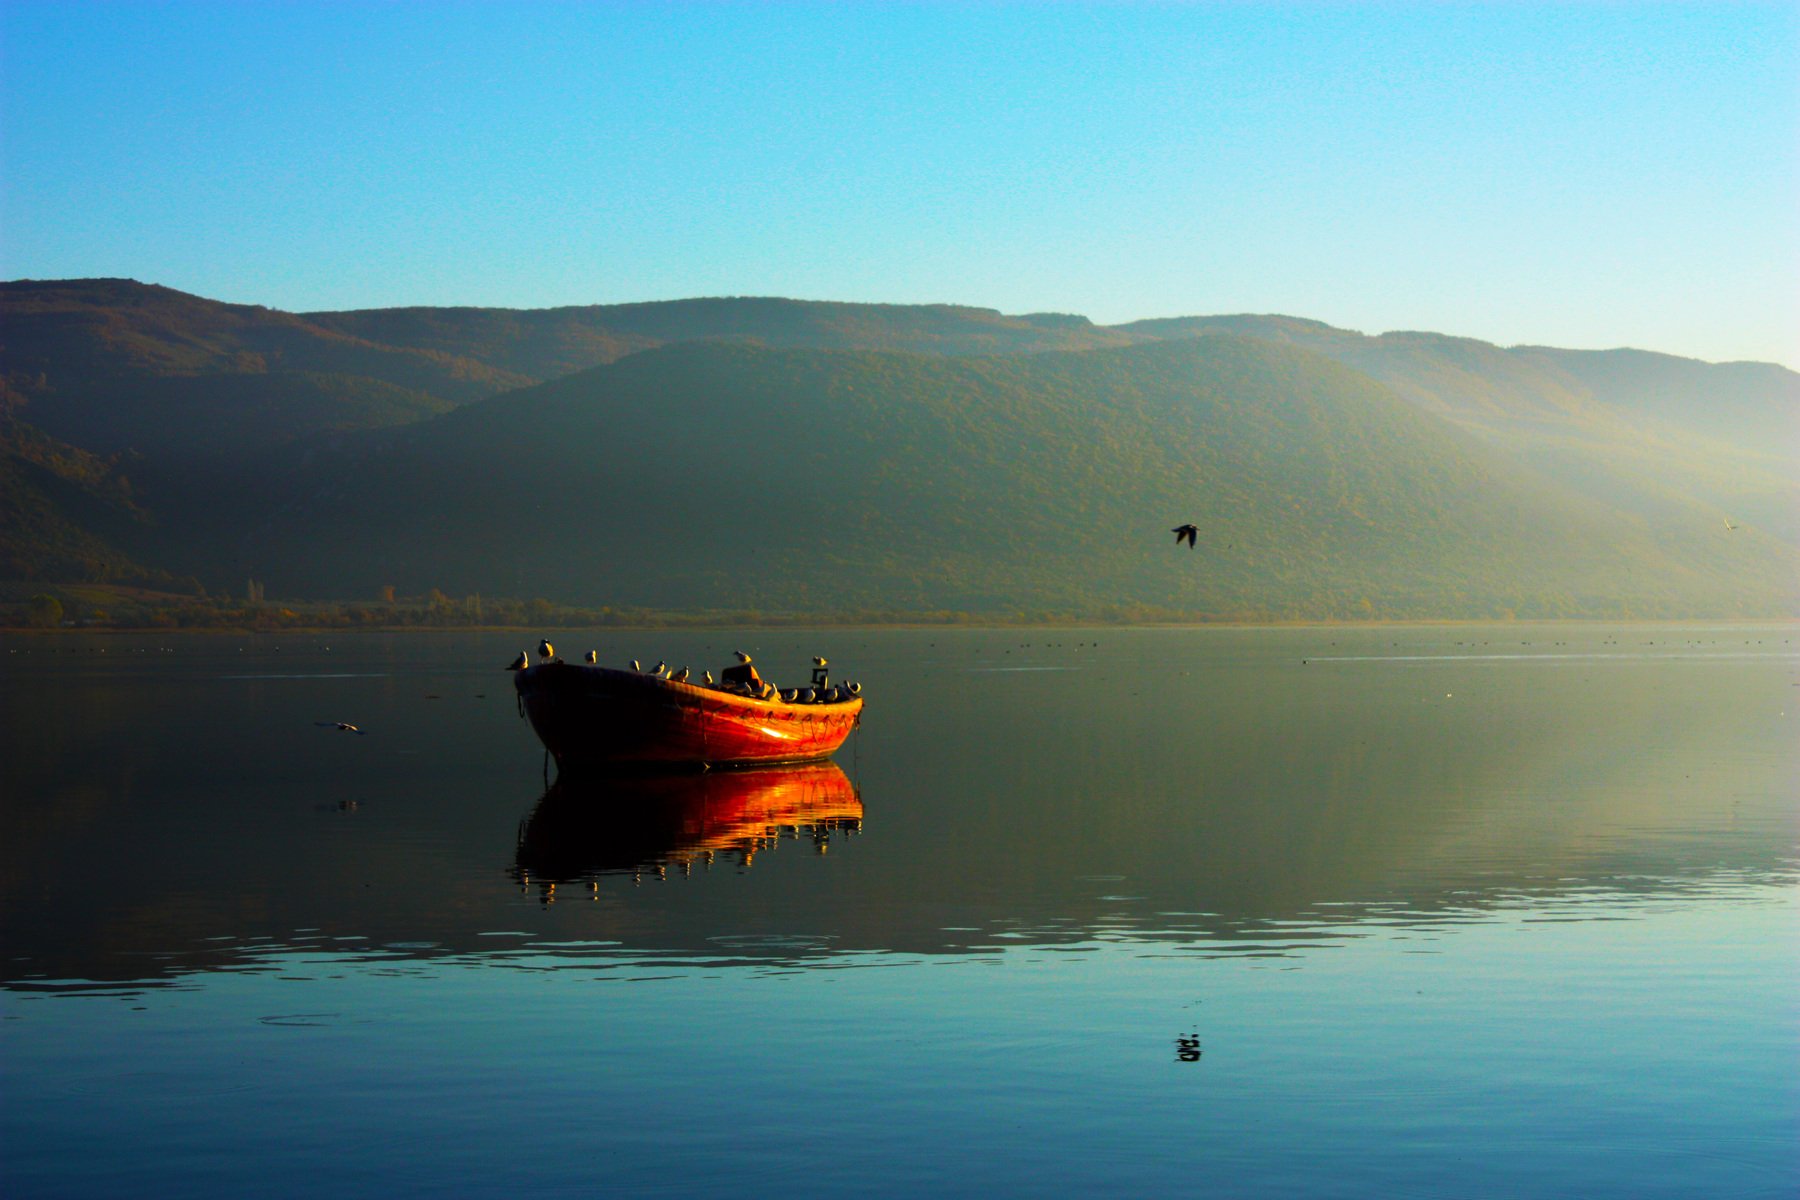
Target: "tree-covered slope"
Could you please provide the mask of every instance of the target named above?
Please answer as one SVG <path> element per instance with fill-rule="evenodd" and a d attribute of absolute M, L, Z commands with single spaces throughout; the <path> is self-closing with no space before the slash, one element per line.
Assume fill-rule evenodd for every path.
<path fill-rule="evenodd" d="M 1650 419 L 1690 436 L 1725 442 L 1736 448 L 1791 463 L 1800 461 L 1800 374 L 1774 364 L 1749 362 L 1710 363 L 1639 350 L 1583 351 L 1531 346 L 1514 348 L 1508 353 L 1566 374 L 1600 402 L 1635 420 Z"/>
<path fill-rule="evenodd" d="M 1711 364 L 1635 351 L 1562 351 L 1411 332 L 1370 336 L 1285 316 L 1192 317 L 1107 328 L 1061 313 L 1011 316 L 980 308 L 728 298 L 535 310 L 427 308 L 291 315 L 119 280 L 0 283 L 0 387 L 10 422 L 0 488 L 1 574 L 88 579 L 167 571 L 233 587 L 251 573 L 282 590 L 363 595 L 383 583 L 626 604 L 772 609 L 1164 610 L 1311 615 L 1482 615 L 1496 612 L 1791 613 L 1800 533 L 1800 375 L 1769 364 Z M 1182 560 L 1163 552 L 1169 524 L 1200 520 L 1203 548 Z"/>
<path fill-rule="evenodd" d="M 1110 612 L 1142 607 L 1223 615 L 1768 614 L 1792 610 L 1795 553 L 1764 535 L 1726 536 L 1704 507 L 1690 504 L 1671 522 L 1584 500 L 1361 375 L 1308 351 L 1222 335 L 1102 350 L 987 358 L 782 350 L 716 343 L 667 347 L 374 436 L 309 468 L 282 513 L 246 545 L 246 566 L 280 590 L 367 595 L 379 586 L 532 594 L 581 603 L 806 611 L 837 609 Z M 1170 527 L 1190 519 L 1201 527 L 1199 550 L 1176 549 Z"/>
<path fill-rule="evenodd" d="M 0 579 L 67 581 L 142 580 L 159 578 L 161 573 L 145 568 L 125 547 L 142 537 L 151 518 L 137 502 L 133 485 L 117 459 L 105 459 L 53 438 L 17 417 L 18 401 L 0 383 L 0 516 Z"/>
<path fill-rule="evenodd" d="M 1710 363 L 1635 350 L 1577 351 L 1528 346 L 1503 348 L 1477 340 L 1416 331 L 1370 336 L 1287 317 L 1248 315 L 1144 321 L 1120 328 L 1138 335 L 1169 338 L 1232 333 L 1314 350 L 1384 383 L 1409 402 L 1454 422 L 1510 456 L 1593 501 L 1666 516 L 1694 500 L 1712 507 L 1715 519 L 1751 526 L 1800 546 L 1800 374 L 1771 363 Z"/>
<path fill-rule="evenodd" d="M 218 302 L 128 280 L 13 281 L 0 285 L 0 376 L 22 401 L 31 422 L 48 433 L 100 454 L 133 449 L 154 455 L 166 447 L 205 442 L 229 431 L 222 441 L 230 448 L 287 441 L 325 428 L 362 427 L 419 419 L 452 406 L 535 381 L 461 357 L 429 350 L 382 346 L 271 309 Z"/>

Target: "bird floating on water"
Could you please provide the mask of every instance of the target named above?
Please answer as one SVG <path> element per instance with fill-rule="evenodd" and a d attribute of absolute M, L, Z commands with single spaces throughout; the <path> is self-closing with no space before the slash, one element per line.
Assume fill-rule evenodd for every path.
<path fill-rule="evenodd" d="M 512 662 L 507 669 L 511 671 L 518 671 L 526 669 L 530 666 L 530 656 L 528 651 L 521 651 L 517 659 Z"/>
<path fill-rule="evenodd" d="M 1196 546 L 1198 529 L 1195 524 L 1187 523 L 1174 528 L 1172 532 L 1176 533 L 1178 546 L 1185 540 L 1191 549 Z"/>
<path fill-rule="evenodd" d="M 359 735 L 365 735 L 365 731 L 350 723 L 339 721 L 321 721 L 314 724 L 320 727 L 325 728 L 333 728 L 339 731 L 354 733 Z"/>

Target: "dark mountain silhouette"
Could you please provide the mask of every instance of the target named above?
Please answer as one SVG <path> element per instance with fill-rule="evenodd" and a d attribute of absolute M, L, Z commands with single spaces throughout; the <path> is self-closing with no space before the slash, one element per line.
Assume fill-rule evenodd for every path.
<path fill-rule="evenodd" d="M 1295 318 L 1250 315 L 1145 321 L 1107 329 L 1066 313 L 1008 316 L 986 309 L 731 298 L 530 310 L 416 308 L 298 315 L 216 302 L 126 280 L 0 283 L 0 382 L 5 384 L 3 574 L 94 580 L 168 571 L 231 586 L 252 572 L 277 594 L 363 596 L 386 584 L 608 603 L 804 612 L 946 608 L 992 613 L 1173 611 L 1247 615 L 1791 614 L 1800 516 L 1800 375 L 1769 364 L 1710 364 L 1642 352 L 1511 348 L 1424 332 L 1369 336 Z M 1135 536 L 1192 519 L 1202 527 L 1199 550 L 1176 571 L 1161 539 Z"/>
<path fill-rule="evenodd" d="M 156 576 L 120 547 L 141 538 L 150 515 L 138 505 L 124 461 L 98 456 L 50 437 L 16 416 L 18 404 L 0 384 L 0 515 L 0 580 L 140 580 Z"/>
<path fill-rule="evenodd" d="M 544 380 L 610 362 L 635 351 L 669 343 L 700 340 L 743 340 L 772 346 L 880 350 L 957 355 L 1016 353 L 1122 345 L 1139 338 L 1096 326 L 1083 317 L 1061 314 L 1005 315 L 990 309 L 947 305 L 862 304 L 745 297 L 522 310 L 471 308 L 414 308 L 307 314 L 313 323 L 381 343 L 474 357 L 491 366 Z"/>
<path fill-rule="evenodd" d="M 462 403 L 534 381 L 468 359 L 427 350 L 377 345 L 275 310 L 222 303 L 128 280 L 15 281 L 0 286 L 0 373 L 31 423 L 49 434 L 101 454 L 133 449 L 148 454 L 240 451 L 324 430 L 369 427 L 420 419 Z"/>

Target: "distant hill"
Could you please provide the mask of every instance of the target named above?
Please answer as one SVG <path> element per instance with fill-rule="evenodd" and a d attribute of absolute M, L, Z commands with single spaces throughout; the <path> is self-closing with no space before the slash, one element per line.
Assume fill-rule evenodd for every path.
<path fill-rule="evenodd" d="M 255 306 L 226 304 L 129 279 L 0 282 L 0 377 L 28 409 L 31 422 L 48 433 L 102 454 L 131 450 L 156 458 L 244 452 L 322 433 L 409 423 L 491 395 L 613 361 L 627 354 L 671 342 L 717 339 L 785 346 L 874 349 L 951 354 L 993 354 L 1120 345 L 1135 339 L 1063 313 L 1011 316 L 971 307 L 851 304 L 762 298 L 703 299 L 548 309 L 414 308 L 292 314 Z"/>
<path fill-rule="evenodd" d="M 153 456 L 196 449 L 235 452 L 330 429 L 369 427 L 426 417 L 461 403 L 535 381 L 461 357 L 426 350 L 378 345 L 271 309 L 221 303 L 129 280 L 15 281 L 0 285 L 0 377 L 10 386 L 31 423 L 54 436 L 101 454 L 133 449 Z"/>
<path fill-rule="evenodd" d="M 726 298 L 533 310 L 425 308 L 298 314 L 226 304 L 124 279 L 0 283 L 0 577 L 72 580 L 191 574 L 228 588 L 254 573 L 276 594 L 363 595 L 384 584 L 604 603 L 823 612 L 836 610 L 1429 616 L 1794 614 L 1800 524 L 1800 374 L 1767 364 L 1709 364 L 1645 352 L 1506 347 L 1430 333 L 1363 334 L 1283 316 L 1188 317 L 1103 328 L 1073 314 L 1006 315 L 980 308 Z M 1203 517 L 1204 543 L 1185 560 L 1163 552 L 1169 524 Z"/>
<path fill-rule="evenodd" d="M 1474 339 L 1419 332 L 1393 332 L 1371 336 L 1289 317 L 1240 315 L 1144 320 L 1115 328 L 1136 337 L 1174 338 L 1229 333 L 1308 349 L 1353 367 L 1389 385 L 1408 400 L 1478 430 L 1497 434 L 1512 426 L 1571 424 L 1599 419 L 1638 424 L 1647 418 L 1681 431 L 1765 455 L 1800 456 L 1800 374 L 1768 363 L 1710 363 L 1636 350 L 1579 351 L 1533 346 L 1505 348 Z"/>
<path fill-rule="evenodd" d="M 0 580 L 141 580 L 159 578 L 120 546 L 140 538 L 150 515 L 137 504 L 131 483 L 120 461 L 101 457 L 50 437 L 17 416 L 18 402 L 0 385 L 0 534 Z"/>
<path fill-rule="evenodd" d="M 488 364 L 544 380 L 613 361 L 626 354 L 664 344 L 702 340 L 740 340 L 771 346 L 876 350 L 955 355 L 1020 353 L 1124 345 L 1138 338 L 1094 325 L 1083 317 L 1061 314 L 1004 315 L 989 309 L 947 305 L 864 304 L 744 297 L 522 310 L 471 308 L 415 308 L 308 314 L 308 321 L 385 344 L 475 357 Z"/>
<path fill-rule="evenodd" d="M 1508 352 L 1520 358 L 1540 362 L 1573 378 L 1597 400 L 1632 419 L 1648 418 L 1688 435 L 1726 442 L 1735 447 L 1786 462 L 1800 456 L 1800 375 L 1774 364 L 1749 362 L 1707 363 L 1639 350 L 1582 351 L 1522 345 Z"/>
<path fill-rule="evenodd" d="M 1421 409 L 1440 415 L 1585 496 L 1608 501 L 1633 492 L 1632 506 L 1647 512 L 1697 499 L 1790 542 L 1800 543 L 1800 374 L 1770 363 L 1709 363 L 1635 350 L 1579 351 L 1526 346 L 1507 349 L 1476 340 L 1431 333 L 1397 332 L 1371 336 L 1287 317 L 1246 315 L 1145 321 L 1118 327 L 1137 336 L 1176 337 L 1229 333 L 1313 350 L 1375 378 Z"/>
<path fill-rule="evenodd" d="M 1688 502 L 1670 524 L 1583 498 L 1351 370 L 1303 349 L 1219 334 L 1106 350 L 979 358 L 788 350 L 714 343 L 669 346 L 369 438 L 314 465 L 291 506 L 248 545 L 245 567 L 296 593 L 368 594 L 381 585 L 538 595 L 581 603 L 791 611 L 878 610 L 1126 612 L 1145 607 L 1225 616 L 1759 614 L 1791 610 L 1799 555 L 1764 533 L 1728 534 L 1705 505 Z M 1186 519 L 1201 525 L 1200 550 L 1176 549 L 1169 527 Z"/>

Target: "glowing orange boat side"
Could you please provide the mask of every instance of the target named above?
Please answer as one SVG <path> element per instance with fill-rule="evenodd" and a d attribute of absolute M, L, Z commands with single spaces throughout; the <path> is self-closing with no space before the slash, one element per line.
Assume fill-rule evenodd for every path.
<path fill-rule="evenodd" d="M 628 766 L 735 766 L 813 761 L 828 757 L 841 746 L 859 721 L 864 700 L 858 697 L 831 703 L 791 703 L 762 700 L 631 671 L 553 661 L 518 671 L 514 682 L 533 729 L 562 769 Z"/>

